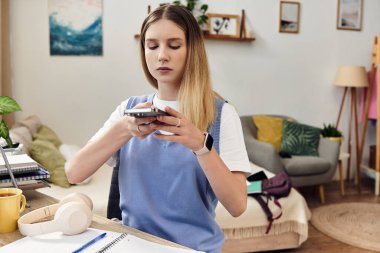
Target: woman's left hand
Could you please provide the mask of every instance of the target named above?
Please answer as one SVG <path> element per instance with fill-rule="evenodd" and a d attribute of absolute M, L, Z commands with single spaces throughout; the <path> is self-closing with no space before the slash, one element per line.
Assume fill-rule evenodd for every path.
<path fill-rule="evenodd" d="M 193 151 L 200 150 L 203 146 L 205 135 L 179 112 L 170 107 L 166 107 L 165 110 L 171 116 L 161 116 L 157 117 L 157 120 L 165 124 L 154 124 L 154 129 L 161 130 L 175 134 L 173 135 L 155 134 L 154 137 L 160 140 L 170 141 L 182 144 Z"/>

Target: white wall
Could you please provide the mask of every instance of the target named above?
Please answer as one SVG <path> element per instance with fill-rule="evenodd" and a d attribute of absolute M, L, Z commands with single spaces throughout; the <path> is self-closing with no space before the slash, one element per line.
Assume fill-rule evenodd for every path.
<path fill-rule="evenodd" d="M 342 64 L 365 65 L 368 69 L 370 62 L 370 52 L 374 35 L 380 34 L 380 0 L 364 0 L 364 9 L 363 28 L 361 32 L 336 30 L 337 1 L 333 0 L 301 0 L 300 34 L 287 34 L 278 32 L 279 5 L 277 0 L 202 0 L 210 6 L 208 12 L 240 14 L 241 9 L 245 9 L 249 24 L 257 41 L 251 43 L 244 43 L 221 41 L 207 41 L 206 45 L 215 89 L 227 98 L 235 106 L 240 114 L 272 113 L 292 116 L 305 123 L 321 126 L 323 122 L 335 123 L 343 90 L 332 85 L 337 67 Z M 104 1 L 103 27 L 104 45 L 104 57 L 53 57 L 49 55 L 49 32 L 47 0 L 11 0 L 11 21 L 13 84 L 14 96 L 23 108 L 23 112 L 17 113 L 17 118 L 21 119 L 31 114 L 37 114 L 45 124 L 53 128 L 65 143 L 73 143 L 83 145 L 103 123 L 119 102 L 129 96 L 142 94 L 153 91 L 145 80 L 140 67 L 138 51 L 138 42 L 132 36 L 138 32 L 149 3 L 154 7 L 165 0 L 146 1 L 108 0 Z M 348 109 L 342 121 L 342 128 L 346 132 Z"/>

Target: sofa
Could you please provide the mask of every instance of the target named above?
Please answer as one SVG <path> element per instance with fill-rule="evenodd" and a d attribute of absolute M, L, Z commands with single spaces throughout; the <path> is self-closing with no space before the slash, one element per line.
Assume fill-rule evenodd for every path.
<path fill-rule="evenodd" d="M 294 187 L 311 186 L 315 185 L 319 187 L 320 197 L 321 202 L 325 203 L 324 190 L 323 185 L 331 181 L 335 173 L 339 159 L 340 143 L 321 137 L 319 128 L 299 123 L 295 119 L 280 115 L 247 115 L 241 117 L 244 138 L 247 151 L 250 161 L 266 169 L 275 174 L 284 171 L 288 174 Z M 284 144 L 288 140 L 294 146 L 290 148 Z"/>
<path fill-rule="evenodd" d="M 281 217 L 273 222 L 272 226 L 268 234 L 265 234 L 268 224 L 267 217 L 257 202 L 252 198 L 248 196 L 248 206 L 246 211 L 240 216 L 236 218 L 232 217 L 222 205 L 218 204 L 216 211 L 216 220 L 225 234 L 225 244 L 223 248 L 223 252 L 252 252 L 294 248 L 298 247 L 308 239 L 308 224 L 311 214 L 303 197 L 293 188 L 288 197 L 279 200 L 283 208 Z M 36 190 L 58 199 L 60 199 L 73 192 L 80 192 L 86 194 L 92 199 L 94 206 L 94 213 L 106 217 L 112 173 L 113 169 L 107 165 L 103 165 L 94 175 L 83 183 L 76 185 L 67 185 L 59 181 L 52 183 L 50 188 L 41 188 Z M 24 151 L 30 153 L 30 148 L 34 146 L 37 141 L 36 137 L 43 124 L 35 118 L 32 120 L 28 119 L 17 123 L 14 129 L 21 126 L 34 131 L 31 135 L 33 137 L 28 139 L 29 143 L 24 143 L 24 147 L 29 147 Z M 47 142 L 55 142 L 55 144 L 49 145 L 45 145 L 55 150 L 51 153 L 55 155 L 55 151 L 60 150 L 65 160 L 62 169 L 62 161 L 59 162 L 59 166 L 55 165 L 59 170 L 64 172 L 64 165 L 69 163 L 71 158 L 79 147 L 67 152 L 68 147 L 73 147 L 62 142 L 57 148 L 57 136 L 51 137 L 50 138 Z M 274 176 L 272 173 L 254 164 L 251 164 L 252 173 L 264 170 L 268 177 Z M 273 213 L 277 215 L 280 210 L 270 201 L 269 206 Z M 27 124 L 38 124 L 32 127 Z M 23 139 L 18 135 L 19 140 Z M 54 160 L 57 158 L 53 158 L 49 160 Z"/>

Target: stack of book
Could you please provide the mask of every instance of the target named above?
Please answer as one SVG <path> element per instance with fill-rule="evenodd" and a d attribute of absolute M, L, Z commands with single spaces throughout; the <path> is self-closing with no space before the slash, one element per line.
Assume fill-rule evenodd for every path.
<path fill-rule="evenodd" d="M 19 188 L 24 190 L 31 189 L 35 189 L 45 187 L 49 187 L 49 185 L 46 181 L 50 176 L 48 171 L 26 154 L 22 154 L 18 155 L 7 155 L 7 159 L 11 168 L 13 174 Z M 3 157 L 0 154 L 0 188 L 9 187 L 14 187 Z"/>

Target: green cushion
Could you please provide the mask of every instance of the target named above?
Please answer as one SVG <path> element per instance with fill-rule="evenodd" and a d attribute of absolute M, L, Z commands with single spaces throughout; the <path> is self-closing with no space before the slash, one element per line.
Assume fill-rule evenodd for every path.
<path fill-rule="evenodd" d="M 59 147 L 62 143 L 61 141 L 55 132 L 51 129 L 45 125 L 42 125 L 39 129 L 37 133 L 33 135 L 33 139 L 45 140 L 51 142 L 55 145 L 55 147 L 59 148 Z"/>
<path fill-rule="evenodd" d="M 48 170 L 50 174 L 50 182 L 60 186 L 66 188 L 70 187 L 70 183 L 68 182 L 64 168 L 65 160 L 64 158 L 57 148 L 53 143 L 46 140 L 41 139 L 37 139 L 32 142 L 30 149 L 30 153 L 32 158 L 34 159 Z"/>
<path fill-rule="evenodd" d="M 290 153 L 288 154 L 295 155 L 318 156 L 318 150 L 320 135 L 320 129 L 315 127 L 295 122 L 290 122 L 285 119 L 283 127 L 283 136 L 280 151 Z"/>

